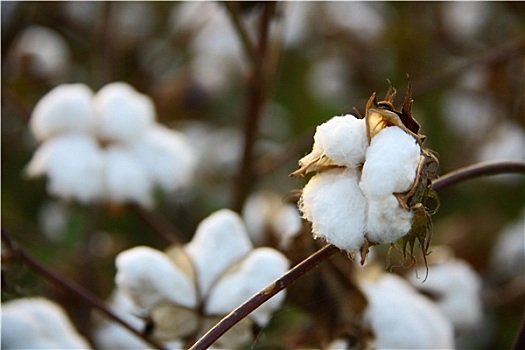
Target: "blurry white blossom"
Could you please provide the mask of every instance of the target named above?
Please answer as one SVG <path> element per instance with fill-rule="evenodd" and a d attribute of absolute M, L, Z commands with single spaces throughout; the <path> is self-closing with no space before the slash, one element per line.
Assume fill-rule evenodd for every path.
<path fill-rule="evenodd" d="M 56 303 L 46 299 L 38 297 L 39 298 L 26 298 L 9 301 L 2 304 L 1 341 L 2 349 L 90 349 L 89 344 L 76 330 L 62 308 Z"/>
<path fill-rule="evenodd" d="M 437 262 L 429 264 L 428 278 L 423 282 L 413 273 L 408 274 L 407 278 L 417 289 L 431 296 L 431 297 L 442 312 L 452 323 L 456 330 L 460 332 L 476 326 L 482 319 L 482 304 L 481 295 L 482 283 L 481 278 L 477 272 L 465 261 L 457 258 L 450 257 Z"/>
<path fill-rule="evenodd" d="M 257 245 L 261 245 L 269 241 L 267 235 L 273 235 L 277 241 L 279 247 L 285 249 L 289 248 L 294 237 L 300 232 L 302 225 L 301 217 L 295 205 L 284 203 L 281 197 L 275 193 L 270 191 L 259 191 L 249 196 L 244 205 L 242 214 L 253 243 Z"/>
<path fill-rule="evenodd" d="M 456 37 L 465 40 L 471 39 L 479 30 L 483 26 L 489 15 L 488 8 L 486 5 L 480 2 L 469 1 L 467 2 L 447 2 L 443 4 L 443 18 L 444 24 L 443 28 L 450 33 L 451 37 Z"/>
<path fill-rule="evenodd" d="M 525 130 L 518 124 L 512 121 L 502 121 L 497 123 L 488 135 L 478 152 L 477 157 L 479 161 L 500 161 L 504 160 L 517 161 L 525 161 Z"/>
<path fill-rule="evenodd" d="M 314 236 L 323 238 L 342 249 L 351 252 L 359 251 L 365 242 L 365 238 L 372 243 L 393 243 L 407 233 L 411 227 L 413 213 L 402 207 L 394 194 L 408 191 L 414 183 L 419 162 L 421 149 L 415 138 L 396 126 L 386 127 L 373 137 L 369 145 L 364 119 L 358 119 L 352 115 L 346 115 L 333 118 L 317 127 L 314 137 L 313 151 L 299 161 L 300 168 L 296 173 L 322 170 L 312 177 L 303 190 L 299 205 L 305 219 L 311 222 Z"/>
<path fill-rule="evenodd" d="M 27 69 L 29 73 L 41 78 L 54 82 L 61 80 L 67 73 L 70 66 L 70 54 L 68 46 L 63 37 L 57 32 L 51 29 L 41 26 L 33 25 L 23 30 L 16 41 L 12 55 L 9 59 L 10 69 L 7 73 L 8 76 L 14 72 L 19 72 L 23 69 Z"/>
<path fill-rule="evenodd" d="M 241 218 L 234 212 L 225 209 L 214 213 L 200 223 L 192 241 L 183 246 L 175 246 L 164 252 L 142 246 L 130 249 L 119 254 L 116 260 L 117 271 L 116 280 L 118 291 L 131 300 L 136 313 L 150 317 L 154 324 L 153 335 L 162 341 L 175 341 L 201 335 L 221 318 L 278 277 L 288 270 L 289 262 L 280 252 L 266 247 L 254 249 Z M 281 292 L 250 314 L 247 319 L 235 327 L 218 341 L 215 345 L 225 347 L 237 347 L 250 339 L 248 326 L 253 322 L 261 327 L 268 323 L 273 312 L 279 308 L 285 298 L 285 292 Z"/>
<path fill-rule="evenodd" d="M 521 218 L 509 224 L 499 233 L 493 246 L 490 258 L 490 266 L 491 272 L 498 281 L 502 282 L 513 279 L 517 276 L 524 276 L 525 272 L 525 209 L 523 209 Z"/>
<path fill-rule="evenodd" d="M 432 301 L 418 292 L 404 279 L 394 274 L 388 273 L 383 273 L 378 276 L 364 276 L 360 281 L 359 285 L 368 300 L 368 305 L 364 313 L 364 322 L 370 326 L 375 336 L 375 345 L 377 349 L 454 349 L 454 329 L 452 324 Z"/>
<path fill-rule="evenodd" d="M 36 139 L 41 143 L 26 169 L 27 174 L 31 177 L 48 175 L 48 193 L 68 199 L 75 199 L 81 202 L 107 201 L 116 203 L 133 202 L 149 207 L 153 204 L 152 189 L 157 186 L 166 191 L 173 191 L 190 184 L 196 161 L 193 151 L 182 134 L 162 126 L 156 123 L 154 105 L 149 97 L 138 92 L 126 83 L 116 82 L 105 86 L 95 94 L 84 84 L 66 84 L 57 86 L 41 99 L 35 107 L 30 120 L 30 127 Z"/>

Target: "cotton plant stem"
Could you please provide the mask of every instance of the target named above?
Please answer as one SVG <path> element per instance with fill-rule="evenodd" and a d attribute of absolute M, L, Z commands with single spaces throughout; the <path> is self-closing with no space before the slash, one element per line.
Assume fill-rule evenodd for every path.
<path fill-rule="evenodd" d="M 269 299 L 287 287 L 296 280 L 316 267 L 339 250 L 338 248 L 331 244 L 328 244 L 298 264 L 273 282 L 246 301 L 226 316 L 197 341 L 189 350 L 203 350 L 209 347 L 221 336 L 237 323 Z M 457 184 L 463 181 L 483 176 L 500 174 L 505 173 L 525 173 L 525 163 L 521 162 L 486 162 L 464 167 L 440 177 L 433 182 L 433 189 L 438 191 Z"/>
<path fill-rule="evenodd" d="M 149 344 L 154 348 L 160 350 L 164 350 L 167 348 L 157 341 L 148 337 L 112 312 L 105 304 L 89 291 L 72 281 L 66 279 L 42 264 L 13 243 L 8 233 L 2 227 L 1 231 L 3 244 L 9 255 L 9 258 L 16 258 L 21 260 L 29 267 L 50 282 L 62 289 L 70 292 L 87 303 L 92 307 L 98 310 L 113 321 L 121 325 Z"/>

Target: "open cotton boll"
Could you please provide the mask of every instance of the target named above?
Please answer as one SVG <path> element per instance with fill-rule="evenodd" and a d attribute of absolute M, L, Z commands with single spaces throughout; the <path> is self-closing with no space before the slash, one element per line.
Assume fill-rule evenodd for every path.
<path fill-rule="evenodd" d="M 289 267 L 289 263 L 285 256 L 276 250 L 269 248 L 259 248 L 254 250 L 244 259 L 240 263 L 229 268 L 221 278 L 216 283 L 211 290 L 204 309 L 205 313 L 209 315 L 226 315 L 287 271 Z M 249 315 L 260 327 L 266 325 L 270 319 L 273 312 L 278 309 L 284 300 L 286 292 L 282 291 L 262 305 Z"/>
<path fill-rule="evenodd" d="M 185 250 L 194 263 L 200 291 L 203 298 L 207 295 L 210 287 L 224 271 L 229 266 L 237 262 L 243 257 L 252 249 L 252 245 L 245 227 L 239 215 L 232 211 L 227 209 L 222 209 L 210 215 L 200 223 L 193 238 L 189 243 L 185 245 Z"/>
<path fill-rule="evenodd" d="M 457 330 L 466 329 L 476 326 L 482 320 L 481 278 L 466 261 L 458 259 L 450 259 L 452 260 L 429 266 L 429 278 L 423 283 L 418 279 L 414 273 L 408 275 L 409 281 L 419 290 L 428 292 L 437 298 L 435 302 L 444 315 L 451 321 Z"/>
<path fill-rule="evenodd" d="M 325 155 L 334 161 L 338 165 L 354 168 L 363 163 L 365 159 L 365 153 L 368 146 L 368 142 L 366 130 L 366 125 L 364 119 L 359 119 L 352 115 L 347 115 L 343 116 L 337 116 L 318 126 L 313 140 L 320 145 Z"/>
<path fill-rule="evenodd" d="M 54 88 L 38 101 L 32 113 L 30 121 L 30 127 L 32 132 L 38 141 L 42 141 L 63 133 L 72 132 L 89 133 L 94 131 L 95 121 L 93 114 L 93 109 L 91 103 L 93 93 L 85 84 L 64 84 Z"/>
<path fill-rule="evenodd" d="M 172 130 L 160 125 L 155 125 L 149 129 L 135 142 L 130 147 L 130 151 L 150 175 L 153 180 L 163 189 L 167 191 L 172 191 L 191 183 L 196 165 L 196 160 L 195 153 L 182 133 Z"/>
<path fill-rule="evenodd" d="M 322 238 L 333 244 L 339 248 L 351 252 L 358 251 L 364 242 L 365 226 L 365 214 L 367 202 L 358 185 L 358 176 L 355 169 L 333 169 L 314 175 L 304 188 L 299 204 L 303 217 L 312 223 L 313 236 Z"/>
<path fill-rule="evenodd" d="M 105 86 L 97 92 L 93 99 L 93 103 L 96 115 L 97 129 L 99 136 L 108 141 L 131 143 L 140 135 L 151 126 L 155 118 L 155 111 L 153 102 L 149 97 L 134 90 L 130 85 L 120 82 L 115 82 Z"/>
<path fill-rule="evenodd" d="M 376 280 L 365 280 L 361 282 L 360 286 L 368 301 L 364 316 L 365 322 L 369 323 L 374 333 L 376 339 L 375 344 L 378 349 L 454 349 L 454 330 L 451 323 L 429 299 L 415 291 L 409 283 L 396 275 L 388 273 L 381 276 Z"/>
<path fill-rule="evenodd" d="M 2 303 L 1 324 L 1 331 L 2 337 L 1 341 L 2 349 L 90 349 L 89 344 L 76 330 L 62 308 L 56 303 L 44 298 L 22 298 Z"/>
<path fill-rule="evenodd" d="M 383 199 L 369 199 L 368 204 L 366 228 L 366 235 L 370 242 L 386 244 L 395 242 L 408 233 L 411 228 L 413 216 L 412 212 L 401 207 L 397 199 L 394 195 L 390 195 Z"/>
<path fill-rule="evenodd" d="M 376 135 L 372 139 L 371 143 L 366 152 L 366 160 L 364 164 L 361 178 L 360 187 L 367 198 L 383 198 L 394 193 L 403 193 L 410 189 L 415 179 L 417 169 L 420 159 L 420 147 L 414 138 L 395 125 L 382 130 Z"/>
<path fill-rule="evenodd" d="M 168 256 L 162 252 L 145 246 L 138 246 L 120 253 L 116 258 L 116 263 L 117 273 L 115 279 L 118 288 L 134 301 L 136 304 L 147 311 L 151 311 L 152 308 L 162 302 L 170 302 L 182 306 L 193 308 L 197 306 L 197 295 L 194 282 L 170 260 Z"/>
<path fill-rule="evenodd" d="M 105 194 L 108 201 L 116 203 L 121 203 L 130 201 L 138 203 L 145 207 L 151 207 L 153 203 L 151 192 L 153 187 L 153 182 L 140 162 L 132 155 L 127 148 L 116 146 L 110 146 L 104 151 L 105 171 Z"/>
<path fill-rule="evenodd" d="M 57 137 L 47 141 L 38 148 L 27 167 L 26 172 L 28 176 L 33 177 L 46 174 L 49 179 L 47 187 L 49 193 L 64 198 L 73 198 L 85 203 L 100 199 L 104 192 L 103 178 L 104 166 L 103 156 L 95 141 L 90 137 L 78 134 L 71 134 Z"/>

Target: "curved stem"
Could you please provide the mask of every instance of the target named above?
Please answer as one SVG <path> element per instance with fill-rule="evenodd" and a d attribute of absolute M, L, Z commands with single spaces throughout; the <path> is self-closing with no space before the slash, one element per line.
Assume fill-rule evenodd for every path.
<path fill-rule="evenodd" d="M 49 281 L 64 290 L 68 290 L 74 295 L 86 302 L 92 307 L 100 311 L 113 321 L 118 323 L 148 343 L 156 349 L 163 350 L 165 349 L 164 345 L 148 337 L 112 312 L 105 304 L 83 287 L 75 283 L 64 278 L 39 262 L 17 246 L 16 248 L 7 232 L 3 228 L 1 229 L 2 241 L 11 257 L 20 259 L 29 267 Z"/>
<path fill-rule="evenodd" d="M 269 285 L 246 301 L 226 316 L 195 343 L 189 350 L 202 350 L 209 347 L 221 336 L 237 323 L 269 299 L 287 287 L 296 280 L 319 265 L 322 262 L 340 250 L 332 244 L 328 244 L 291 269 Z M 525 173 L 525 162 L 486 162 L 464 167 L 440 177 L 433 182 L 433 189 L 437 191 L 441 190 L 461 182 L 467 180 L 482 176 L 506 173 Z"/>

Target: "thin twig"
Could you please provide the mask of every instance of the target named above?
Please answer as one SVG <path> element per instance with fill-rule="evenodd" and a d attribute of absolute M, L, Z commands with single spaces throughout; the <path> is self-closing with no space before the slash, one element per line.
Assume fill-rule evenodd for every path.
<path fill-rule="evenodd" d="M 195 343 L 189 350 L 202 350 L 208 348 L 221 336 L 237 323 L 269 299 L 284 289 L 296 280 L 317 266 L 322 262 L 339 250 L 331 244 L 328 244 L 291 269 L 245 302 L 226 316 Z M 504 173 L 525 173 L 525 163 L 515 162 L 486 162 L 462 168 L 436 179 L 433 183 L 433 189 L 438 191 L 459 183 L 466 180 L 482 176 L 499 174 Z"/>
<path fill-rule="evenodd" d="M 28 266 L 47 280 L 53 284 L 61 288 L 70 292 L 87 303 L 92 307 L 100 311 L 113 321 L 121 325 L 148 343 L 155 348 L 161 350 L 166 350 L 165 346 L 155 340 L 150 338 L 123 320 L 114 313 L 101 301 L 87 290 L 73 281 L 69 281 L 42 264 L 20 248 L 15 246 L 5 229 L 1 228 L 3 246 L 11 254 L 10 258 L 19 258 Z"/>

